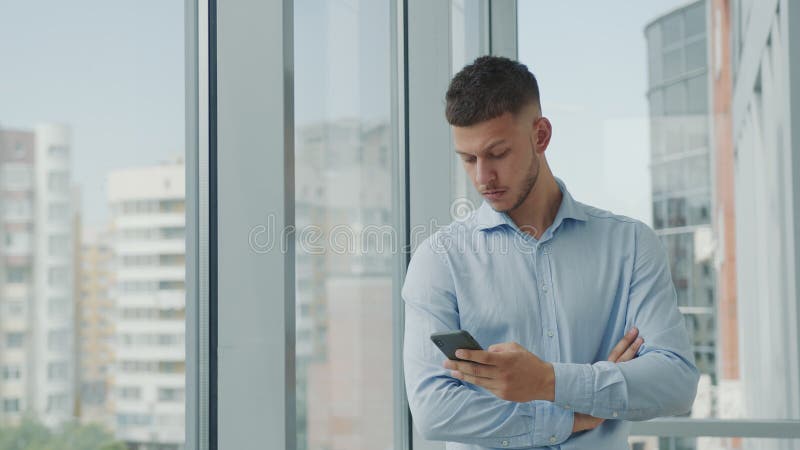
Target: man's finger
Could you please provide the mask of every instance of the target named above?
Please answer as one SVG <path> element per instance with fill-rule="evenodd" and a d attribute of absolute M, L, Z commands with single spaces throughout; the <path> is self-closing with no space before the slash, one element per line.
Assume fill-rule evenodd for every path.
<path fill-rule="evenodd" d="M 476 377 L 459 371 L 452 371 L 451 376 L 458 379 L 469 383 L 475 385 L 483 387 L 490 390 L 496 386 L 496 382 L 489 379 Z"/>
<path fill-rule="evenodd" d="M 497 367 L 470 362 L 446 360 L 444 364 L 445 368 L 458 371 L 462 373 L 471 375 L 480 378 L 492 379 L 497 377 Z"/>
<path fill-rule="evenodd" d="M 616 362 L 619 358 L 631 345 L 634 341 L 638 334 L 638 329 L 634 327 L 626 333 L 623 337 L 614 348 L 608 357 L 608 361 Z"/>
<path fill-rule="evenodd" d="M 623 362 L 632 360 L 635 356 L 641 346 L 643 342 L 643 338 L 639 337 L 634 342 L 620 357 L 616 362 Z"/>
<path fill-rule="evenodd" d="M 517 351 L 521 349 L 518 344 L 514 342 L 506 342 L 504 343 L 494 344 L 490 346 L 487 350 L 490 352 L 496 352 Z"/>
<path fill-rule="evenodd" d="M 460 349 L 456 351 L 456 356 L 461 359 L 476 362 L 481 364 L 490 365 L 494 365 L 497 360 L 497 355 L 486 351 L 480 350 L 472 350 Z"/>

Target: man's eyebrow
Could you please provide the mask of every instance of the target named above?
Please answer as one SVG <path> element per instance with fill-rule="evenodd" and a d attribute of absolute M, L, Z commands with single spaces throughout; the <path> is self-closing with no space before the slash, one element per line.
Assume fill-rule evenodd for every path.
<path fill-rule="evenodd" d="M 491 143 L 482 150 L 477 153 L 486 153 L 492 149 L 493 148 L 501 144 L 505 143 L 505 139 L 501 137 L 501 139 L 496 140 Z M 456 153 L 462 155 L 472 155 L 471 153 L 463 152 L 456 149 Z"/>

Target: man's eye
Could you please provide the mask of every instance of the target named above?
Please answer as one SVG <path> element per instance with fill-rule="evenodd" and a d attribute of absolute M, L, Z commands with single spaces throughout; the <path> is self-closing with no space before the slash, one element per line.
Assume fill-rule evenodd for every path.
<path fill-rule="evenodd" d="M 462 157 L 463 162 L 468 163 L 474 163 L 476 159 L 473 157 Z"/>
<path fill-rule="evenodd" d="M 509 150 L 506 150 L 498 154 L 493 154 L 492 157 L 494 159 L 498 159 L 502 158 L 508 154 Z"/>

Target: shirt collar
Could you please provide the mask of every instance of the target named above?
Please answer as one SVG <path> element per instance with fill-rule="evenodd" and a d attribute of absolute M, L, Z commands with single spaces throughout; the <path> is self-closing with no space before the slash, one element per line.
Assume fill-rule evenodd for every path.
<path fill-rule="evenodd" d="M 552 225 L 550 228 L 556 230 L 565 219 L 572 219 L 580 221 L 585 221 L 589 218 L 584 210 L 583 205 L 575 201 L 567 189 L 563 181 L 556 177 L 555 179 L 562 193 L 562 200 L 559 209 Z M 477 212 L 476 217 L 477 228 L 480 230 L 486 230 L 505 225 L 507 225 L 513 228 L 517 228 L 512 219 L 505 213 L 496 211 L 484 200 Z"/>

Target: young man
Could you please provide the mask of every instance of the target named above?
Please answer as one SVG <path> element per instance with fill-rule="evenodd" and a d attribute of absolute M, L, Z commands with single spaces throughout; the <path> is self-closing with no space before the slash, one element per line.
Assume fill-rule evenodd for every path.
<path fill-rule="evenodd" d="M 684 321 L 678 309 L 665 252 L 655 233 L 643 223 L 576 202 L 551 172 L 545 155 L 552 133 L 551 122 L 541 114 L 537 81 L 524 65 L 504 58 L 482 57 L 453 77 L 446 96 L 446 117 L 452 127 L 456 149 L 473 184 L 486 200 L 474 214 L 437 232 L 417 248 L 408 269 L 402 296 L 406 305 L 404 359 L 407 393 L 415 424 L 425 438 L 448 441 L 448 450 L 549 447 L 565 449 L 626 449 L 631 421 L 689 412 L 695 396 L 698 376 Z M 468 330 L 488 351 L 464 351 L 459 362 L 446 360 L 429 338 L 432 333 L 459 329 Z"/>

